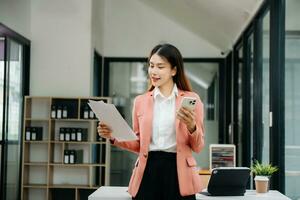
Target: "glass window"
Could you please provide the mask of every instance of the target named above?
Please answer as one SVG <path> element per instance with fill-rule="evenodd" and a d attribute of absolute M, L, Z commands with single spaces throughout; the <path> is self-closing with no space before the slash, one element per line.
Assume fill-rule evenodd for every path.
<path fill-rule="evenodd" d="M 285 54 L 286 58 L 285 59 L 285 171 L 285 181 L 286 183 L 285 188 L 287 196 L 293 199 L 300 199 L 300 193 L 299 189 L 300 185 L 300 116 L 300 92 L 299 88 L 300 80 L 300 29 L 299 16 L 300 2 L 293 0 L 286 0 L 286 27 Z"/>
<path fill-rule="evenodd" d="M 269 101 L 270 103 L 269 96 L 270 92 L 269 87 L 270 75 L 269 56 L 270 48 L 269 50 L 270 44 L 270 23 L 269 10 L 265 16 L 264 15 L 263 22 L 263 52 L 262 59 L 263 57 L 262 76 L 262 108 L 263 130 L 263 143 L 262 158 L 262 162 L 265 163 L 269 163 L 269 116 L 270 106 Z"/>
<path fill-rule="evenodd" d="M 185 71 L 187 76 L 191 83 L 194 92 L 195 92 L 199 95 L 201 99 L 204 104 L 205 109 L 205 113 L 204 124 L 206 136 L 205 137 L 206 141 L 204 142 L 207 144 L 201 152 L 200 154 L 194 154 L 195 159 L 196 157 L 197 162 L 201 168 L 208 169 L 209 167 L 209 144 L 218 144 L 219 129 L 219 115 L 218 117 L 219 109 L 218 107 L 219 103 L 219 63 L 191 63 L 187 62 L 184 63 L 185 67 Z"/>
<path fill-rule="evenodd" d="M 0 142 L 2 139 L 3 135 L 2 131 L 3 119 L 2 112 L 3 114 L 3 100 L 4 84 L 4 38 L 0 37 L 0 114 Z"/>
<path fill-rule="evenodd" d="M 19 44 L 11 40 L 10 45 L 10 49 L 9 72 L 9 101 L 8 99 L 9 105 L 8 104 L 9 112 L 9 116 L 8 122 L 9 120 L 8 129 L 8 140 L 13 140 L 18 141 L 20 135 L 22 115 L 22 101 L 23 97 L 22 88 L 22 65 L 23 67 L 22 58 L 22 46 Z"/>
<path fill-rule="evenodd" d="M 147 73 L 148 67 L 146 63 L 140 62 L 111 62 L 109 66 L 109 94 L 113 99 L 113 103 L 118 109 L 121 114 L 130 125 L 132 124 L 132 109 L 134 98 L 138 95 L 143 93 L 147 90 L 148 84 L 147 77 Z M 137 157 L 135 154 L 128 152 L 116 147 L 112 146 L 111 151 L 111 167 L 110 184 L 114 186 L 121 186 L 119 185 L 127 186 L 131 175 L 133 165 Z"/>
<path fill-rule="evenodd" d="M 4 78 L 4 38 L 0 37 L 0 114 L 1 112 L 0 117 L 0 176 L 2 179 L 2 173 L 1 175 L 2 169 L 1 170 L 2 162 L 2 157 L 1 159 L 2 151 L 2 144 L 3 134 L 2 130 L 3 118 L 2 114 L 3 112 L 3 102 Z M 2 187 L 1 184 L 1 180 L 0 183 L 0 188 Z"/>

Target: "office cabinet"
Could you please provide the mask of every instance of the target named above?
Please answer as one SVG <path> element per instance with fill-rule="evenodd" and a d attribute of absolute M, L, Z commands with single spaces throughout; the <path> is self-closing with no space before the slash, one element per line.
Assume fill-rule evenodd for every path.
<path fill-rule="evenodd" d="M 87 199 L 88 194 L 92 192 L 101 186 L 105 185 L 109 185 L 110 163 L 110 143 L 97 135 L 97 120 L 87 105 L 88 99 L 99 100 L 110 103 L 112 99 L 105 97 L 76 97 L 72 98 L 56 97 L 42 97 L 26 96 L 24 110 L 23 135 L 22 183 L 21 184 L 22 189 L 21 196 L 22 200 L 46 199 L 44 200 L 61 199 L 65 196 L 69 199 L 80 200 Z"/>

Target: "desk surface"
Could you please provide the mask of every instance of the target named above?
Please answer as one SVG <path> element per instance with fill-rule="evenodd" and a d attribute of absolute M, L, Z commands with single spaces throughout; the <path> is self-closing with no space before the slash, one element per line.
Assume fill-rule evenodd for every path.
<path fill-rule="evenodd" d="M 199 175 L 211 175 L 211 173 L 209 169 L 203 169 L 199 170 Z"/>
<path fill-rule="evenodd" d="M 227 200 L 290 200 L 290 199 L 279 192 L 274 190 L 269 191 L 268 193 L 262 194 L 256 194 L 255 190 L 247 190 L 244 196 L 239 196 L 229 197 L 231 196 L 223 197 L 211 197 L 200 194 L 197 194 L 196 197 L 197 200 L 208 200 L 212 199 Z M 103 186 L 98 189 L 93 193 L 89 196 L 88 200 L 132 200 L 131 196 L 127 193 L 127 187 L 109 187 Z"/>

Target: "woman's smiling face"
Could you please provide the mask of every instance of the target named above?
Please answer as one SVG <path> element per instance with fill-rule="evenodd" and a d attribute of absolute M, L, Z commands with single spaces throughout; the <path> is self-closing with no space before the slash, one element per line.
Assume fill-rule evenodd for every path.
<path fill-rule="evenodd" d="M 150 59 L 148 71 L 149 77 L 153 86 L 156 87 L 161 87 L 166 86 L 170 84 L 173 85 L 173 77 L 176 73 L 176 67 L 174 67 L 172 68 L 171 64 L 165 59 L 157 54 L 153 54 Z"/>

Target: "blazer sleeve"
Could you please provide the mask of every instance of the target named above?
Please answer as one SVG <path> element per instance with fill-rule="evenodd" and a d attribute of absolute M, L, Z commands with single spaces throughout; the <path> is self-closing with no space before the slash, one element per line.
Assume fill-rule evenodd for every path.
<path fill-rule="evenodd" d="M 195 111 L 196 129 L 194 132 L 189 134 L 189 138 L 190 144 L 191 147 L 194 152 L 198 153 L 203 149 L 205 145 L 204 130 L 203 120 L 204 118 L 204 111 L 203 104 L 200 98 L 197 94 L 195 94 L 198 100 L 198 102 L 196 105 Z"/>
<path fill-rule="evenodd" d="M 137 112 L 138 102 L 138 98 L 140 97 L 136 97 L 134 101 L 132 113 L 132 125 L 134 133 L 136 134 L 138 138 L 137 140 L 129 141 L 119 141 L 115 139 L 115 140 L 110 143 L 112 144 L 123 149 L 133 152 L 138 154 L 140 150 L 140 141 L 139 126 Z"/>

